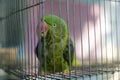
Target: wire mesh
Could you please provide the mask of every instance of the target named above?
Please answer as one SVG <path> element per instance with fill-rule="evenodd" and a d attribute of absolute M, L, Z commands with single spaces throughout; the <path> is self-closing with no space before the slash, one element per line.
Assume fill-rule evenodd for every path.
<path fill-rule="evenodd" d="M 120 29 L 119 24 L 120 18 L 119 20 L 119 15 L 120 7 L 119 9 L 120 1 L 118 0 L 0 0 L 0 4 L 2 4 L 0 10 L 4 11 L 0 15 L 0 65 L 0 69 L 4 70 L 8 74 L 14 75 L 13 79 L 38 79 L 42 80 L 43 79 L 47 80 L 51 79 L 56 80 L 56 79 L 61 80 L 69 80 L 67 79 L 74 80 L 109 80 L 111 79 L 116 80 L 120 80 L 119 73 L 119 64 L 120 60 L 119 49 L 120 45 L 119 38 L 120 40 L 119 33 Z M 46 22 L 47 26 L 52 26 L 51 29 L 46 32 L 46 27 L 41 31 L 43 24 L 40 22 L 44 22 L 45 20 L 44 16 L 49 14 L 55 15 L 64 20 L 66 24 L 67 31 L 63 30 L 63 25 L 61 20 L 56 21 L 53 17 L 48 20 L 49 23 Z M 57 26 L 59 26 L 56 30 L 55 26 L 56 26 L 55 22 L 58 22 Z M 67 35 L 67 39 L 64 41 L 63 37 Z M 73 61 L 71 63 L 72 57 L 73 56 Z M 67 64 L 67 71 L 65 69 Z M 72 52 L 74 53 L 71 56 Z M 1 78 L 1 74 L 0 79 L 5 79 Z M 1 70 L 0 74 L 2 73 Z M 12 77 L 7 77 L 10 78 Z"/>

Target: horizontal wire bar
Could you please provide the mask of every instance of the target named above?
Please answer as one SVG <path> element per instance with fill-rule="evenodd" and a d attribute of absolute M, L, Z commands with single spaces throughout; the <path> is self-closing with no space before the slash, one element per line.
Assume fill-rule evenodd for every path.
<path fill-rule="evenodd" d="M 33 5 L 23 8 L 24 9 L 17 10 L 13 12 L 12 12 L 6 16 L 5 17 L 1 17 L 0 20 L 0 21 L 5 19 L 17 13 L 25 10 L 39 5 L 44 3 L 46 1 L 44 0 L 42 1 L 37 3 Z"/>

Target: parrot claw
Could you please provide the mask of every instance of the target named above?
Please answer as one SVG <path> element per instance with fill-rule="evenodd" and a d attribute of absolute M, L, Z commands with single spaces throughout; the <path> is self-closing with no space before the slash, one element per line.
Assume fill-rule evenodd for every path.
<path fill-rule="evenodd" d="M 69 72 L 68 68 L 67 70 L 66 68 L 63 73 L 63 75 L 67 75 Z"/>
<path fill-rule="evenodd" d="M 43 71 L 40 73 L 43 75 L 45 75 L 45 72 Z"/>
<path fill-rule="evenodd" d="M 40 71 L 37 73 L 43 76 L 45 75 L 45 72 L 42 70 L 43 71 Z"/>

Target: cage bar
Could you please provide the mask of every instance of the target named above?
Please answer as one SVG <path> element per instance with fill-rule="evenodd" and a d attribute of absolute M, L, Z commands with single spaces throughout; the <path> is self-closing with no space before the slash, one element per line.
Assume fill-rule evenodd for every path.
<path fill-rule="evenodd" d="M 2 11 L 0 14 L 0 72 L 0 80 L 13 79 L 17 79 L 15 80 L 21 79 L 26 80 L 33 79 L 44 80 L 42 79 L 49 80 L 51 79 L 56 80 L 112 80 L 120 80 L 119 73 L 120 54 L 119 56 L 120 43 L 119 31 L 120 31 L 119 23 L 120 19 L 119 17 L 120 7 L 119 9 L 120 1 L 118 0 L 10 0 L 0 0 L 0 10 Z M 63 37 L 65 32 L 63 29 L 62 21 L 60 19 L 58 22 L 57 29 L 54 28 L 54 24 L 55 22 L 53 16 L 47 23 L 45 20 L 44 16 L 49 14 L 55 15 L 64 20 L 66 24 L 66 27 L 68 31 L 67 36 L 68 37 L 65 43 L 64 42 Z M 41 23 L 45 21 L 48 26 L 47 31 L 44 27 L 42 32 L 41 27 L 45 26 Z M 72 52 L 73 48 L 73 61 L 71 62 L 72 58 L 71 56 Z M 59 38 L 58 41 L 55 37 L 55 34 Z M 62 71 L 55 71 L 59 68 Z M 66 50 L 66 56 L 63 54 Z M 67 65 L 67 71 L 64 70 Z M 51 26 L 51 33 L 50 30 L 50 24 Z M 67 58 L 68 62 L 64 59 Z M 55 31 L 59 30 L 57 33 Z M 58 45 L 56 46 L 56 41 Z M 65 47 L 63 49 L 64 43 Z M 59 36 L 57 34 L 61 34 Z M 59 50 L 57 53 L 57 49 Z M 51 67 L 51 71 L 49 71 L 50 69 Z M 71 44 L 73 47 L 72 49 Z M 38 52 L 38 56 L 37 53 L 35 53 Z M 46 30 L 46 35 L 45 33 Z M 37 52 L 36 50 L 37 47 Z"/>

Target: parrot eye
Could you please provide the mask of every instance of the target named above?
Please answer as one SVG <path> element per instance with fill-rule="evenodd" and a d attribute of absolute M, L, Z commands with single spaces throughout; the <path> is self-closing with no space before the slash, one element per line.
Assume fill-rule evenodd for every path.
<path fill-rule="evenodd" d="M 56 27 L 56 24 L 54 22 L 53 27 Z"/>

